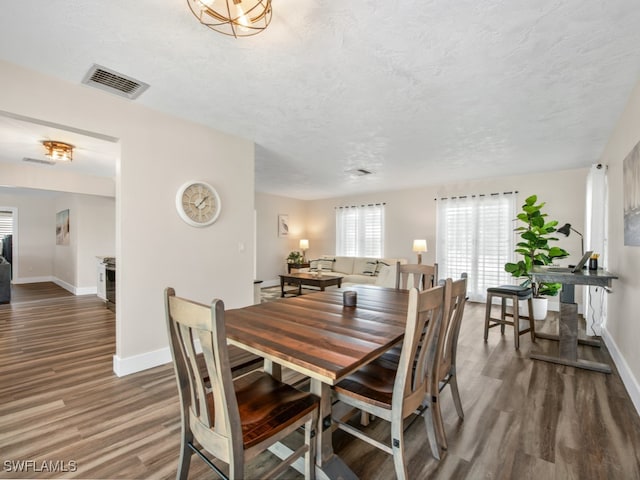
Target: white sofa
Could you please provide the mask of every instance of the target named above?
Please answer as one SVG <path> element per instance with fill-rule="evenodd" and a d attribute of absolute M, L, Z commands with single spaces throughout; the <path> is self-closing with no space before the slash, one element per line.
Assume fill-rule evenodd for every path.
<path fill-rule="evenodd" d="M 395 288 L 396 276 L 396 263 L 406 264 L 407 260 L 403 258 L 375 258 L 324 255 L 319 258 L 310 261 L 310 271 L 317 271 L 321 266 L 323 274 L 343 276 L 343 283 L 372 284 L 387 287 Z"/>

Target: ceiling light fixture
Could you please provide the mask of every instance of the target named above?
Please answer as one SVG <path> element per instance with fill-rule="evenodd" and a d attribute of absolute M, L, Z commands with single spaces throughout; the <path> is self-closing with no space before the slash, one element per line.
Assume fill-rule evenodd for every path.
<path fill-rule="evenodd" d="M 271 0 L 187 0 L 189 7 L 200 23 L 216 31 L 236 38 L 255 35 L 266 29 L 270 22 L 272 15 Z"/>
<path fill-rule="evenodd" d="M 71 162 L 73 158 L 73 152 L 74 146 L 63 142 L 46 140 L 41 142 L 45 148 L 45 156 L 51 159 L 56 161 Z"/>

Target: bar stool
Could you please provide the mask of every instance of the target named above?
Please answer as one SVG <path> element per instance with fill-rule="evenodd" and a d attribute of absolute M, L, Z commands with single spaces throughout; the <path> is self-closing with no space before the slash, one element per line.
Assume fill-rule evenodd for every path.
<path fill-rule="evenodd" d="M 492 287 L 487 289 L 487 296 L 484 335 L 484 341 L 487 342 L 489 328 L 500 325 L 502 335 L 505 331 L 505 325 L 509 325 L 514 326 L 514 346 L 517 351 L 519 348 L 519 336 L 530 331 L 532 341 L 535 342 L 535 329 L 533 317 L 532 290 L 530 288 L 513 285 L 503 285 L 498 287 Z M 501 298 L 501 309 L 500 318 L 491 318 L 492 301 L 495 296 Z M 528 306 L 529 316 L 524 316 L 520 314 L 518 300 L 526 300 L 528 301 Z M 529 328 L 520 330 L 520 319 L 527 319 L 529 322 Z M 512 307 L 512 312 L 507 312 L 507 300 L 511 299 Z M 506 318 L 511 316 L 512 320 Z"/>

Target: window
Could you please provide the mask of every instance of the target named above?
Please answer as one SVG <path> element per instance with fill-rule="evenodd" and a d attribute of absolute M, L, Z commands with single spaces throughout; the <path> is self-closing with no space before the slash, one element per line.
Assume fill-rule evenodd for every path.
<path fill-rule="evenodd" d="M 371 204 L 358 206 L 348 206 L 336 208 L 336 256 L 383 257 L 384 219 L 384 204 Z"/>
<path fill-rule="evenodd" d="M 468 275 L 469 300 L 485 301 L 487 287 L 514 283 L 511 275 L 504 271 L 504 264 L 514 259 L 514 220 L 516 216 L 516 194 L 511 193 L 450 198 L 438 200 L 437 217 L 437 260 L 439 267 L 439 278 L 457 278 L 465 271 Z"/>

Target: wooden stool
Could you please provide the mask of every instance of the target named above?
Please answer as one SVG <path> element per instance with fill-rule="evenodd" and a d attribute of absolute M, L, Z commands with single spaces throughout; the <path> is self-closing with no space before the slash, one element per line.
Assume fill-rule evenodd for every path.
<path fill-rule="evenodd" d="M 532 341 L 535 342 L 535 329 L 533 317 L 532 292 L 531 288 L 512 285 L 504 285 L 497 287 L 492 287 L 487 289 L 487 296 L 484 335 L 485 342 L 487 341 L 489 328 L 500 325 L 502 335 L 505 331 L 505 325 L 509 325 L 514 326 L 514 346 L 517 351 L 519 348 L 519 336 L 530 331 Z M 493 297 L 501 297 L 501 311 L 500 318 L 495 318 L 491 317 L 492 303 Z M 529 316 L 520 315 L 518 300 L 526 300 L 528 301 L 528 306 Z M 529 327 L 520 331 L 520 319 L 525 319 L 529 320 Z M 507 301 L 509 298 L 512 303 L 512 312 L 507 312 Z M 506 320 L 509 316 L 514 320 Z"/>

